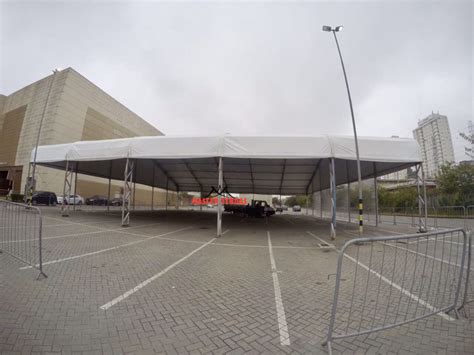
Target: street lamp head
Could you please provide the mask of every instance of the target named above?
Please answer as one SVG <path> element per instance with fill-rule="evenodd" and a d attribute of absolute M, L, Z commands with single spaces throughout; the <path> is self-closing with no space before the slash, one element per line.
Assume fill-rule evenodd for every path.
<path fill-rule="evenodd" d="M 335 27 L 334 31 L 337 32 L 342 31 L 343 30 L 343 26 L 341 25 L 336 27 Z"/>
<path fill-rule="evenodd" d="M 324 25 L 322 28 L 323 31 L 330 32 L 332 31 L 332 27 L 330 26 Z"/>

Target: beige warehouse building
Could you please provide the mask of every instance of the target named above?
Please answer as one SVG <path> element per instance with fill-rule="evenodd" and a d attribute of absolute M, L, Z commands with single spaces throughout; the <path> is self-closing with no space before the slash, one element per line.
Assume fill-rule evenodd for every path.
<path fill-rule="evenodd" d="M 54 73 L 7 96 L 0 94 L 0 194 L 5 194 L 10 190 L 19 193 L 23 192 L 28 173 L 30 155 L 36 143 L 41 120 L 44 115 L 39 141 L 39 145 L 47 145 L 65 143 L 83 140 L 93 140 L 156 135 L 163 135 L 160 131 L 127 108 L 73 69 L 69 68 Z M 51 191 L 62 195 L 64 177 L 64 172 L 38 166 L 36 176 L 36 190 Z M 96 194 L 107 195 L 107 180 L 78 175 L 77 192 L 85 197 Z M 145 203 L 150 200 L 149 188 L 136 188 L 137 202 Z M 121 183 L 115 182 L 110 197 L 116 197 L 120 192 Z M 158 190 L 155 201 L 163 198 Z"/>

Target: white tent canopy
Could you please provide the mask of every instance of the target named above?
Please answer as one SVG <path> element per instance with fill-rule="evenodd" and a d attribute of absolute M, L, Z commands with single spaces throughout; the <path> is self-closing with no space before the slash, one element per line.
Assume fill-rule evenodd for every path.
<path fill-rule="evenodd" d="M 124 170 L 127 159 L 132 159 L 136 162 L 133 179 L 136 183 L 179 191 L 208 192 L 218 184 L 218 158 L 223 158 L 223 170 L 224 186 L 229 192 L 242 193 L 277 194 L 289 195 L 294 194 L 305 194 L 329 188 L 330 184 L 329 173 L 330 161 L 334 158 L 336 181 L 336 185 L 357 181 L 355 145 L 352 137 L 336 136 L 292 137 L 246 136 L 155 136 L 93 141 L 82 141 L 73 143 L 38 147 L 36 164 L 64 170 L 67 162 L 73 162 L 74 170 L 83 174 L 119 180 L 124 180 Z M 422 161 L 419 147 L 415 139 L 396 138 L 359 137 L 359 144 L 362 175 L 363 179 L 382 175 L 416 165 Z M 34 150 L 31 156 L 33 162 Z"/>

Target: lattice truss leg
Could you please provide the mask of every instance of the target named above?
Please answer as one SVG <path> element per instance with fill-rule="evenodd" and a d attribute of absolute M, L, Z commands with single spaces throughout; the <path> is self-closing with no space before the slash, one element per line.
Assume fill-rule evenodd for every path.
<path fill-rule="evenodd" d="M 419 213 L 419 219 L 418 224 L 419 232 L 423 233 L 427 231 L 427 217 L 426 194 L 426 189 L 424 172 L 422 164 L 418 164 L 415 168 L 416 176 L 417 196 Z"/>
<path fill-rule="evenodd" d="M 124 227 L 129 226 L 130 220 L 130 202 L 133 192 L 133 182 L 134 164 L 134 160 L 127 159 L 124 172 L 124 185 L 122 209 L 122 226 Z"/>
<path fill-rule="evenodd" d="M 66 162 L 65 175 L 63 189 L 63 196 L 61 208 L 62 216 L 65 217 L 69 216 L 69 196 L 71 195 L 72 191 L 73 173 L 74 175 L 73 163 L 68 161 Z"/>

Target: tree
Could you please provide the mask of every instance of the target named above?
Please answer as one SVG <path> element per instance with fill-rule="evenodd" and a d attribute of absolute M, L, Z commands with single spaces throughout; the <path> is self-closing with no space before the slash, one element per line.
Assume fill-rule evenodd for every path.
<path fill-rule="evenodd" d="M 462 205 L 466 206 L 474 203 L 474 166 L 470 165 L 458 165 L 448 164 L 441 167 L 440 171 L 437 176 L 437 187 L 440 194 L 441 195 L 439 201 L 452 205 Z"/>
<path fill-rule="evenodd" d="M 382 187 L 378 189 L 379 207 L 397 207 L 401 208 L 408 207 L 417 207 L 417 195 L 418 195 L 416 187 L 401 187 L 396 190 L 391 191 Z"/>
<path fill-rule="evenodd" d="M 284 203 L 286 206 L 290 206 L 291 207 L 298 204 L 296 196 L 290 196 L 286 198 L 285 197 Z"/>
<path fill-rule="evenodd" d="M 305 195 L 299 195 L 295 196 L 291 196 L 287 197 L 284 201 L 284 204 L 291 207 L 295 205 L 299 205 L 303 207 L 305 207 L 307 203 L 309 208 L 310 205 L 311 207 L 312 201 L 312 197 L 310 194 L 308 197 Z"/>

